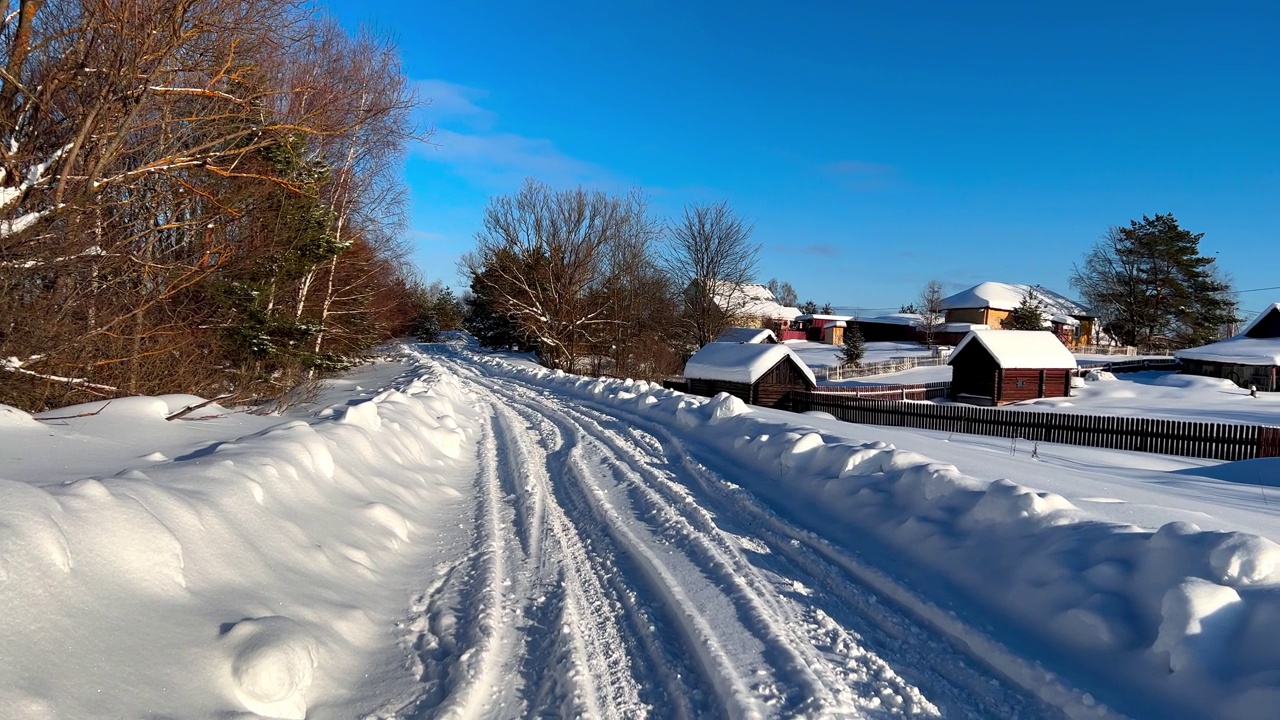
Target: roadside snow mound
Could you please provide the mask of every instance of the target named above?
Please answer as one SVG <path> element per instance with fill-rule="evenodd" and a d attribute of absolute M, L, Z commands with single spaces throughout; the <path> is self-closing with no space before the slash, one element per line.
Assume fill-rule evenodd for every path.
<path fill-rule="evenodd" d="M 397 580 L 433 540 L 425 531 L 470 481 L 473 469 L 460 458 L 480 427 L 464 391 L 452 376 L 440 377 L 433 362 L 420 361 L 386 391 L 313 422 L 281 421 L 266 429 L 170 461 L 163 454 L 138 455 L 142 469 L 41 487 L 0 478 L 0 687 L 0 717 L 127 717 L 140 713 L 162 717 L 237 717 L 302 718 L 319 705 L 338 717 L 360 679 L 351 663 L 386 644 L 387 628 L 404 613 L 404 591 Z M 149 423 L 201 400 L 191 395 L 115 399 L 57 410 L 48 415 L 69 416 L 89 412 L 144 435 Z M 31 423 L 61 434 L 70 453 L 84 441 L 77 422 L 41 424 L 22 412 L 0 406 L 0 431 L 24 432 Z M 203 434 L 208 426 L 191 424 L 178 429 Z"/>
<path fill-rule="evenodd" d="M 642 418 L 675 427 L 704 444 L 719 448 L 760 481 L 780 483 L 838 524 L 865 529 L 896 558 L 906 559 L 926 577 L 944 578 L 993 615 L 1011 619 L 1015 630 L 1109 681 L 1117 699 L 1137 691 L 1176 712 L 1205 717 L 1220 716 L 1224 706 L 1232 718 L 1271 718 L 1280 695 L 1280 591 L 1280 545 L 1266 538 L 1237 532 L 1205 531 L 1190 523 L 1174 522 L 1154 530 L 1100 521 L 1058 494 L 1039 491 L 1010 480 L 984 481 L 964 475 L 955 467 L 881 443 L 853 444 L 803 427 L 804 415 L 789 422 L 754 412 L 725 395 L 707 399 L 655 387 L 641 389 L 629 381 L 591 379 L 508 365 L 479 355 L 473 361 L 490 364 L 500 372 L 529 379 Z M 1173 382 L 1208 380 L 1171 376 Z"/>

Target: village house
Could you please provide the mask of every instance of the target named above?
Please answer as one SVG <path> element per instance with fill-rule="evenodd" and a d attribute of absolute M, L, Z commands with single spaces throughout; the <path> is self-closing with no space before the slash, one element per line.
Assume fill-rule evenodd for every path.
<path fill-rule="evenodd" d="M 943 299 L 941 305 L 945 313 L 945 322 L 949 324 L 969 323 L 1001 330 L 1003 321 L 1021 304 L 1026 296 L 1033 292 L 1043 305 L 1045 325 L 1065 344 L 1071 346 L 1089 345 L 1098 342 L 1099 319 L 1097 315 L 1082 305 L 1056 292 L 1035 286 L 994 282 L 984 282 Z"/>
<path fill-rule="evenodd" d="M 1280 391 L 1280 303 L 1275 303 L 1263 311 L 1238 334 L 1230 338 L 1204 346 L 1177 351 L 1175 355 L 1180 363 L 1182 373 L 1228 379 L 1244 388 L 1253 387 L 1260 391 Z"/>
<path fill-rule="evenodd" d="M 719 281 L 708 281 L 707 285 L 712 302 L 729 314 L 733 324 L 739 326 L 771 329 L 782 339 L 804 339 L 800 335 L 785 336 L 784 331 L 790 331 L 794 320 L 801 313 L 798 308 L 781 305 L 766 286 L 753 283 L 734 283 Z M 692 284 L 686 292 L 692 292 L 694 288 Z"/>
<path fill-rule="evenodd" d="M 689 393 L 710 397 L 724 391 L 750 404 L 790 410 L 790 394 L 794 391 L 813 391 L 816 386 L 816 379 L 812 372 L 789 347 L 782 344 L 712 342 L 698 350 L 686 363 L 684 374 Z"/>
<path fill-rule="evenodd" d="M 1069 396 L 1072 372 L 1078 368 L 1075 358 L 1054 334 L 1046 331 L 988 330 L 970 331 L 952 353 L 948 362 L 953 372 L 949 396 L 951 400 L 976 404 L 997 405 L 1039 398 Z"/>
<path fill-rule="evenodd" d="M 852 320 L 852 316 L 828 314 L 806 313 L 795 316 L 793 327 L 805 333 L 805 339 L 810 341 L 836 345 L 843 344 L 843 334 L 848 322 Z"/>

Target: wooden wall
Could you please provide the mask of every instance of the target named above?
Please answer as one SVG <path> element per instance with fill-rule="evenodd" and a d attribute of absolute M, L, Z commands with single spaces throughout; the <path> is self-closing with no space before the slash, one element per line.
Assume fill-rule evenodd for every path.
<path fill-rule="evenodd" d="M 995 397 L 997 404 L 1002 404 L 1047 397 L 1066 397 L 1070 395 L 1070 371 L 1066 369 L 1005 369 L 1000 372 L 999 394 Z"/>

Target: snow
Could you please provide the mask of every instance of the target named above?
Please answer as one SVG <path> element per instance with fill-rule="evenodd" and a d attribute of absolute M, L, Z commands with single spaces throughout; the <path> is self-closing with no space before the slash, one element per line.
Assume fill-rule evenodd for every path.
<path fill-rule="evenodd" d="M 1244 365 L 1267 366 L 1280 366 L 1280 338 L 1257 338 L 1247 336 L 1260 323 L 1274 312 L 1280 312 L 1280 303 L 1275 303 L 1256 315 L 1244 328 L 1240 333 L 1230 338 L 1200 347 L 1180 350 L 1175 353 L 1177 358 Z"/>
<path fill-rule="evenodd" d="M 964 348 L 971 342 L 976 342 L 985 348 L 1004 369 L 1075 369 L 1077 365 L 1075 358 L 1055 335 L 1046 331 L 992 330 L 973 330 L 965 337 L 952 353 L 950 362 L 961 355 Z"/>
<path fill-rule="evenodd" d="M 686 363 L 684 376 L 689 379 L 713 380 L 749 384 L 754 383 L 781 361 L 790 358 L 812 383 L 817 384 L 813 373 L 786 344 L 732 343 L 715 343 L 708 344 L 696 352 Z"/>
<path fill-rule="evenodd" d="M 1018 659 L 1001 656 L 1009 677 L 1017 677 L 1041 698 L 1055 697 L 1068 714 L 1108 714 L 1107 704 L 1139 716 L 1212 715 L 1271 717 L 1280 648 L 1260 641 L 1236 644 L 1246 629 L 1280 625 L 1280 574 L 1276 544 L 1269 538 L 1237 530 L 1205 514 L 1216 506 L 1182 502 L 1153 482 L 1161 473 L 1129 470 L 1115 460 L 1193 469 L 1196 462 L 1157 458 L 1142 461 L 1116 452 L 1042 446 L 1038 452 L 1054 461 L 991 462 L 998 457 L 969 452 L 972 476 L 947 463 L 879 441 L 855 441 L 847 433 L 882 435 L 946 450 L 951 443 L 925 442 L 922 434 L 869 428 L 738 405 L 724 396 L 710 400 L 618 383 L 565 377 L 528 380 L 574 396 L 578 402 L 625 410 L 631 422 L 677 428 L 705 462 L 708 457 L 788 517 L 803 518 L 831 542 L 844 542 L 909 580 L 908 594 L 932 593 L 984 623 L 994 637 L 1012 641 L 1036 658 L 1035 670 L 1018 670 Z M 1108 495 L 1068 496 L 1033 487 L 1051 481 L 1077 494 L 1092 476 L 1111 485 Z M 1261 508 L 1250 522 L 1275 535 L 1280 528 L 1277 516 Z M 979 477 L 1013 467 L 1028 478 L 1023 482 Z M 1225 528 L 1210 531 L 1190 522 L 1183 508 L 1200 508 L 1200 521 Z M 1167 501 L 1167 507 L 1131 505 L 1126 496 Z M 953 630 L 969 638 L 977 628 L 967 625 Z M 1223 504 L 1224 518 L 1238 512 Z"/>
<path fill-rule="evenodd" d="M 723 330 L 713 342 L 722 343 L 756 343 L 777 342 L 777 338 L 773 331 L 765 328 L 730 327 Z"/>
<path fill-rule="evenodd" d="M 960 309 L 987 308 L 1010 311 L 1018 307 L 1027 294 L 1034 291 L 1045 307 L 1046 317 L 1059 316 L 1094 316 L 1087 308 L 1054 291 L 1023 284 L 1012 284 L 987 281 L 943 299 L 940 306 L 945 310 Z"/>
<path fill-rule="evenodd" d="M 868 318 L 860 318 L 859 322 L 882 324 L 902 325 L 915 327 L 920 325 L 922 321 L 921 315 L 910 313 L 894 313 Z"/>
<path fill-rule="evenodd" d="M 1074 390 L 1071 398 L 1050 398 L 1027 401 L 1006 406 L 1011 409 L 1049 410 L 1122 416 L 1170 418 L 1178 420 L 1272 425 L 1280 426 L 1280 394 L 1262 393 L 1252 398 L 1248 390 L 1239 387 L 1230 380 L 1156 371 L 1114 374 L 1103 371 L 1091 371 L 1086 374 L 1084 386 Z"/>
<path fill-rule="evenodd" d="M 466 511 L 460 500 L 471 461 L 454 459 L 440 449 L 475 432 L 454 383 L 434 378 L 430 367 L 383 363 L 350 381 L 330 382 L 325 394 L 338 401 L 311 421 L 233 413 L 212 405 L 168 423 L 162 416 L 187 404 L 192 397 L 126 398 L 45 413 L 68 419 L 39 421 L 9 407 L 0 416 L 0 547 L 0 659 L 0 717 L 224 717 L 249 712 L 269 718 L 354 717 L 414 689 L 393 629 L 405 611 L 405 575 L 433 568 L 440 542 L 459 534 L 447 515 Z M 396 389 L 359 391 L 359 383 Z M 385 676 L 371 683 L 366 672 Z"/>
<path fill-rule="evenodd" d="M 1269 503 L 1267 488 L 1280 487 L 1280 459 L 1227 463 L 1053 445 L 1030 447 L 1003 439 L 865 426 L 748 406 L 727 395 L 700 399 L 645 382 L 576 376 L 443 345 L 403 348 L 402 356 L 326 383 L 321 400 L 266 418 L 211 405 L 179 421 L 162 419 L 197 397 L 124 398 L 46 413 L 43 420 L 0 405 L 0 715 L 19 717 L 526 717 L 530 716 L 939 717 L 1273 717 L 1280 690 L 1280 507 Z"/>
<path fill-rule="evenodd" d="M 1204 346 L 1176 351 L 1175 356 L 1180 359 L 1201 360 L 1243 365 L 1280 366 L 1280 338 L 1252 338 L 1241 335 Z"/>

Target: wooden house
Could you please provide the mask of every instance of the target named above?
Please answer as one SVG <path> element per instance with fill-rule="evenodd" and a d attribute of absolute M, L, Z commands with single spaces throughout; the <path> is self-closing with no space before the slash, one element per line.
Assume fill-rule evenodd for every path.
<path fill-rule="evenodd" d="M 953 371 L 949 398 L 956 401 L 988 405 L 998 405 L 1039 398 L 1069 396 L 1072 371 L 1077 368 L 1076 359 L 1053 333 L 1045 331 L 988 330 L 970 331 L 952 353 L 948 362 Z"/>
<path fill-rule="evenodd" d="M 750 404 L 790 410 L 790 392 L 799 390 L 812 391 L 816 386 L 816 380 L 812 372 L 789 347 L 780 344 L 742 343 L 709 343 L 693 355 L 686 364 L 684 375 L 690 393 L 711 397 L 721 392 L 727 392 Z"/>
<path fill-rule="evenodd" d="M 722 343 L 758 343 L 775 344 L 779 342 L 777 336 L 770 328 L 729 327 L 724 329 L 713 342 Z"/>
<path fill-rule="evenodd" d="M 1254 387 L 1258 390 L 1270 392 L 1280 391 L 1280 303 L 1275 303 L 1258 315 L 1236 336 L 1201 347 L 1176 351 L 1182 373 L 1228 379 L 1244 388 Z"/>
<path fill-rule="evenodd" d="M 1078 303 L 1056 292 L 1035 286 L 994 282 L 984 282 L 941 300 L 941 306 L 945 314 L 945 322 L 978 324 L 997 329 L 1002 328 L 1004 320 L 1021 304 L 1027 295 L 1032 294 L 1044 305 L 1044 328 L 1054 332 L 1064 344 L 1073 346 L 1094 344 L 1098 339 L 1098 316 Z"/>

